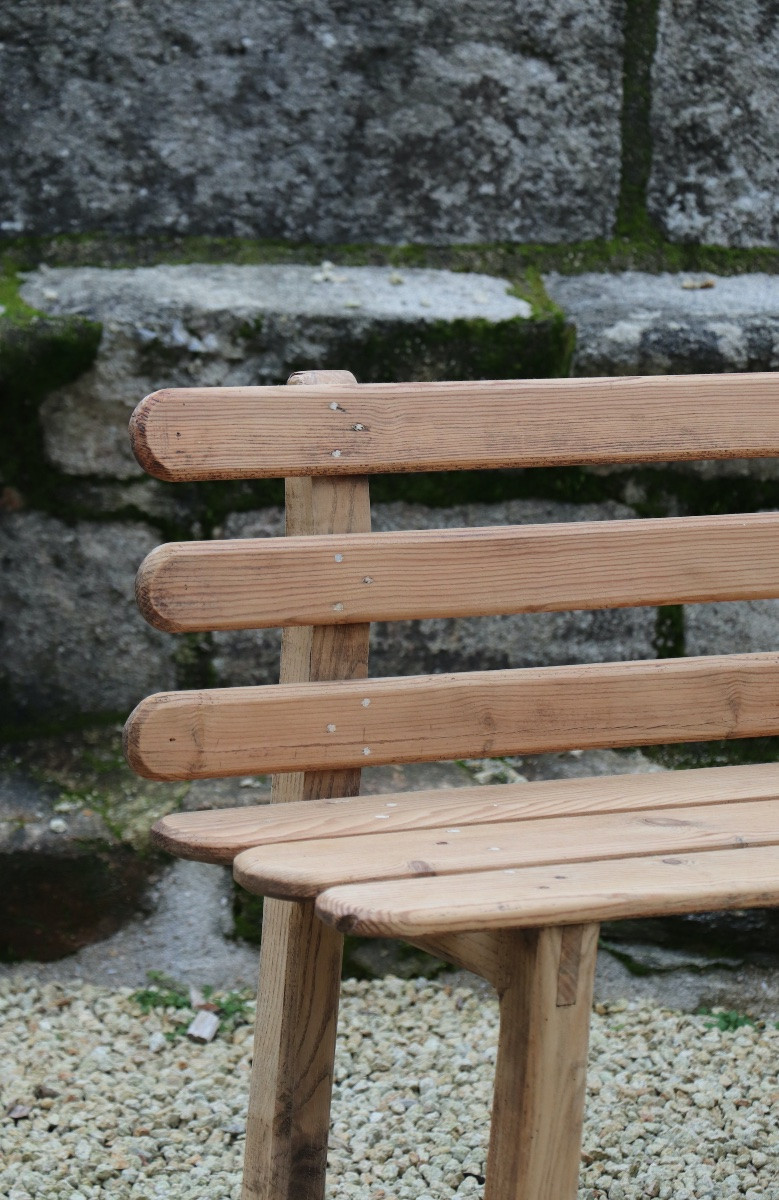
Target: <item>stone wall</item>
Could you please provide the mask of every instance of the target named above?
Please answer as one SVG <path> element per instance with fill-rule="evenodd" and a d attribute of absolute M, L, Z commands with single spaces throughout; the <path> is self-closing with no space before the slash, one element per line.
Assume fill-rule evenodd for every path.
<path fill-rule="evenodd" d="M 28 348 L 27 369 L 48 351 L 55 322 L 80 323 L 101 331 L 90 359 L 32 397 L 24 369 L 13 383 L 6 446 L 23 405 L 29 408 L 29 437 L 4 464 L 4 514 L 0 519 L 0 635 L 1 725 L 125 715 L 146 693 L 170 687 L 267 683 L 277 676 L 279 643 L 276 631 L 173 637 L 146 628 L 133 604 L 133 576 L 145 553 L 162 540 L 210 537 L 275 536 L 282 532 L 281 485 L 274 482 L 170 485 L 145 477 L 129 451 L 127 419 L 141 396 L 162 386 L 274 383 L 307 366 L 350 367 L 360 379 L 504 377 L 568 373 L 572 333 L 578 335 L 573 367 L 581 374 L 772 369 L 779 360 L 779 279 L 765 275 L 707 281 L 715 286 L 685 288 L 677 275 L 546 276 L 546 289 L 562 310 L 542 309 L 520 296 L 509 280 L 474 273 L 320 266 L 163 266 L 142 269 L 40 268 L 23 281 L 21 298 L 40 312 L 43 342 Z M 775 459 L 654 467 L 384 478 L 373 481 L 377 529 L 606 519 L 775 507 Z M 519 666 L 775 648 L 779 634 L 776 601 L 674 608 L 562 613 L 377 625 L 373 632 L 372 669 L 377 674 Z"/>
<path fill-rule="evenodd" d="M 778 245 L 779 217 L 774 186 L 779 155 L 777 12 L 766 0 L 597 0 L 584 6 L 575 0 L 430 0 L 379 5 L 328 0 L 209 4 L 204 0 L 164 0 L 157 4 L 19 0 L 0 13 L 0 69 L 4 83 L 4 153 L 0 167 L 0 229 L 7 234 L 79 233 L 225 235 L 310 241 L 452 244 L 504 240 L 550 243 L 606 238 L 635 225 L 641 209 L 671 242 L 704 242 L 736 247 Z"/>

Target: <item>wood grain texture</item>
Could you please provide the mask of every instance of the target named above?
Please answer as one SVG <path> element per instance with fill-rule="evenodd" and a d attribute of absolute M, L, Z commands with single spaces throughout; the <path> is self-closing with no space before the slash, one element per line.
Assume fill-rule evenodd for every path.
<path fill-rule="evenodd" d="M 506 986 L 508 980 L 506 960 L 501 939 L 503 934 L 493 931 L 471 931 L 446 934 L 434 934 L 407 940 L 416 947 L 456 966 L 468 970 L 486 980 L 499 992 Z"/>
<path fill-rule="evenodd" d="M 311 904 L 292 904 L 270 900 L 264 905 L 260 975 L 242 1193 L 242 1200 L 323 1200 L 342 954 L 342 936 L 316 919 Z M 286 481 L 286 530 L 288 537 L 370 529 L 370 511 L 367 480 L 313 480 L 305 478 Z M 345 679 L 367 674 L 368 626 L 360 625 L 330 628 L 286 630 L 282 648 L 281 679 L 289 684 L 311 679 Z M 272 803 L 358 793 L 360 769 L 299 773 L 273 778 Z"/>
<path fill-rule="evenodd" d="M 241 886 L 257 894 L 296 899 L 312 898 L 326 889 L 345 884 L 459 874 L 538 865 L 610 860 L 629 856 L 679 854 L 747 846 L 779 844 L 779 800 L 766 800 L 695 808 L 654 809 L 638 813 L 595 814 L 461 827 L 449 825 L 431 829 L 275 844 L 245 850 L 233 861 L 234 877 Z"/>
<path fill-rule="evenodd" d="M 779 454 L 779 377 L 769 372 L 710 376 L 665 376 L 391 384 L 298 387 L 293 398 L 285 387 L 178 389 L 155 392 L 137 406 L 130 425 L 134 454 L 145 471 L 167 481 L 359 474 L 380 472 L 519 467 L 588 463 L 670 461 L 687 459 L 768 456 Z"/>
<path fill-rule="evenodd" d="M 267 772 L 355 768 L 360 765 L 537 752 L 584 747 L 618 746 L 768 735 L 779 733 L 779 654 L 750 654 L 471 673 L 157 694 L 142 702 L 127 721 L 126 750 L 131 767 L 146 778 L 175 780 Z"/>
<path fill-rule="evenodd" d="M 413 938 L 432 933 L 568 924 L 724 909 L 779 905 L 779 849 L 775 846 L 710 851 L 693 854 L 612 859 L 607 865 L 593 862 L 478 873 L 347 885 L 322 892 L 315 904 L 320 917 L 343 931 L 366 936 Z"/>
<path fill-rule="evenodd" d="M 269 901 L 264 907 L 259 986 L 245 1148 L 242 1200 L 323 1200 L 331 1088 L 341 970 L 342 936 L 315 918 L 312 905 Z"/>
<path fill-rule="evenodd" d="M 484 1200 L 576 1200 L 585 1094 L 589 1025 L 598 937 L 597 925 L 579 926 L 570 929 L 516 930 L 501 935 L 510 975 L 500 997 L 500 1027 Z M 571 1003 L 558 1004 L 561 972 L 565 974 Z M 575 933 L 578 946 L 574 975 L 570 958 L 571 938 Z"/>
<path fill-rule="evenodd" d="M 265 627 L 467 616 L 764 598 L 779 596 L 779 513 L 380 533 L 360 535 L 173 543 L 156 548 L 143 562 L 136 581 L 136 596 L 141 613 L 154 627 L 173 632 L 214 631 Z"/>
<path fill-rule="evenodd" d="M 779 798 L 779 763 L 768 763 L 627 775 L 588 777 L 515 784 L 434 789 L 351 798 L 337 798 L 288 805 L 283 808 L 264 806 L 174 813 L 161 818 L 152 829 L 153 843 L 177 857 L 229 865 L 238 854 L 254 846 L 319 838 L 328 839 L 402 830 L 424 830 L 443 825 L 466 827 L 560 816 L 587 813 L 625 812 Z"/>

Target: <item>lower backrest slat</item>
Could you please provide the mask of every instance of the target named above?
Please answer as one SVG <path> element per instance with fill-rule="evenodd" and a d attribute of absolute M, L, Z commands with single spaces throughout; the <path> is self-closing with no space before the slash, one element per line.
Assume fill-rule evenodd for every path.
<path fill-rule="evenodd" d="M 485 672 L 157 694 L 142 702 L 131 716 L 126 729 L 126 749 L 131 766 L 150 779 L 186 779 L 269 772 L 333 769 L 371 765 L 603 746 L 623 746 L 779 734 L 779 654 L 770 653 Z"/>

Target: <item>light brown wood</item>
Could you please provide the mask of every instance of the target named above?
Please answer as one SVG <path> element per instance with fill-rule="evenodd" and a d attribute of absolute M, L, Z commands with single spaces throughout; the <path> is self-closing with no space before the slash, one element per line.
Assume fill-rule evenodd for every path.
<path fill-rule="evenodd" d="M 474 973 L 487 981 L 500 992 L 507 982 L 507 964 L 501 940 L 503 933 L 492 931 L 470 931 L 450 934 L 432 934 L 408 940 L 411 944 L 454 965 Z"/>
<path fill-rule="evenodd" d="M 245 850 L 234 861 L 234 877 L 241 886 L 257 894 L 299 899 L 311 898 L 328 888 L 374 880 L 411 879 L 541 865 L 611 860 L 636 855 L 684 854 L 733 847 L 779 844 L 779 800 L 763 800 L 694 808 L 653 809 L 638 813 L 593 814 L 460 827 L 452 825 L 429 829 L 277 844 Z"/>
<path fill-rule="evenodd" d="M 320 917 L 344 931 L 366 936 L 413 938 L 435 933 L 566 924 L 723 909 L 779 905 L 779 850 L 774 846 L 709 851 L 705 853 L 613 859 L 607 864 L 591 862 L 414 879 L 394 880 L 342 886 L 322 892 L 315 906 Z"/>
<path fill-rule="evenodd" d="M 315 918 L 312 905 L 270 900 L 264 904 L 260 975 L 243 1181 L 242 1200 L 323 1200 L 328 1131 L 342 954 L 342 937 Z M 340 679 L 364 676 L 367 671 L 368 625 L 285 630 L 280 676 L 287 683 L 311 679 Z M 287 482 L 287 535 L 292 536 L 370 529 L 370 509 L 366 479 L 328 480 L 301 479 Z M 312 774 L 302 772 L 273 779 L 273 803 L 358 793 L 361 771 L 351 769 Z"/>
<path fill-rule="evenodd" d="M 585 1094 L 589 1025 L 598 935 L 598 925 L 579 925 L 569 929 L 513 930 L 501 935 L 510 973 L 500 999 L 500 1027 L 489 1150 L 486 1173 L 485 1200 L 576 1200 Z M 559 1002 L 561 972 L 570 998 L 563 1006 Z M 571 944 L 578 945 L 575 967 L 571 962 Z"/>
<path fill-rule="evenodd" d="M 325 839 L 407 829 L 423 830 L 442 825 L 467 826 L 593 812 L 634 812 L 650 809 L 779 798 L 779 762 L 642 774 L 576 778 L 525 783 L 434 789 L 351 798 L 336 798 L 287 806 L 282 810 L 269 806 L 173 813 L 161 818 L 151 830 L 155 845 L 179 857 L 208 862 L 231 864 L 236 855 L 256 845 L 321 838 Z"/>
<path fill-rule="evenodd" d="M 138 462 L 149 473 L 167 481 L 272 477 L 314 474 L 345 475 L 377 472 L 519 467 L 584 463 L 665 461 L 695 458 L 771 456 L 779 453 L 779 378 L 773 373 L 733 375 L 555 379 L 448 383 L 366 384 L 357 387 L 300 387 L 293 406 L 288 392 L 281 387 L 182 389 L 155 392 L 137 407 L 131 421 L 131 439 Z"/>
<path fill-rule="evenodd" d="M 142 702 L 127 721 L 126 751 L 131 767 L 147 778 L 172 780 L 279 771 L 338 769 L 362 765 L 535 752 L 583 747 L 618 746 L 768 735 L 779 732 L 779 654 L 751 654 L 368 680 L 159 694 Z"/>
<path fill-rule="evenodd" d="M 593 928 L 587 925 L 561 926 L 561 942 L 557 984 L 556 1007 L 562 1007 L 576 1004 L 580 988 L 580 975 L 584 945 L 585 930 Z"/>
<path fill-rule="evenodd" d="M 465 616 L 765 598 L 779 595 L 779 513 L 380 533 L 342 537 L 246 539 L 168 544 L 153 550 L 141 566 L 136 583 L 137 603 L 146 620 L 159 629 L 177 632 Z"/>

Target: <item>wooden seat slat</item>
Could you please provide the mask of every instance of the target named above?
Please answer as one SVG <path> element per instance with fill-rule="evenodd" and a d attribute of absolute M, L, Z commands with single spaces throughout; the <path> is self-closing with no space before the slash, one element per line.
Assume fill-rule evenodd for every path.
<path fill-rule="evenodd" d="M 726 801 L 737 802 L 779 798 L 779 764 L 769 763 L 629 775 L 604 776 L 510 784 L 433 789 L 351 798 L 338 798 L 239 808 L 172 813 L 159 820 L 152 829 L 154 844 L 180 857 L 215 863 L 231 863 L 237 854 L 254 846 L 319 838 L 328 839 L 410 830 L 423 831 L 442 825 L 466 827 L 491 823 L 496 828 L 506 822 L 587 813 L 639 812 L 648 809 L 715 805 Z"/>
<path fill-rule="evenodd" d="M 779 377 L 768 372 L 733 375 L 563 379 L 316 386 L 239 388 L 173 389 L 154 393 L 139 404 L 131 423 L 132 445 L 139 463 L 149 473 L 166 480 L 194 480 L 365 474 L 380 472 L 522 467 L 571 464 L 668 461 L 698 458 L 771 456 L 779 453 Z"/>
<path fill-rule="evenodd" d="M 172 780 L 270 772 L 335 769 L 371 765 L 595 747 L 748 737 L 779 733 L 779 655 L 773 653 L 536 668 L 455 674 L 160 693 L 141 702 L 126 725 L 125 748 L 131 767 L 147 778 Z"/>
<path fill-rule="evenodd" d="M 178 632 L 464 616 L 764 598 L 779 596 L 779 513 L 380 533 L 164 544 L 150 553 L 138 573 L 136 593 L 142 614 L 157 628 Z"/>
<path fill-rule="evenodd" d="M 589 862 L 408 879 L 382 881 L 333 887 L 319 894 L 315 910 L 322 920 L 343 931 L 366 936 L 416 938 L 434 933 L 570 924 L 735 908 L 755 907 L 779 904 L 779 849 L 773 845 L 684 854 L 613 859 L 607 863 Z"/>
<path fill-rule="evenodd" d="M 694 808 L 651 809 L 641 813 L 591 814 L 462 827 L 449 824 L 431 829 L 275 844 L 271 847 L 255 847 L 242 852 L 233 863 L 236 881 L 250 892 L 290 899 L 310 899 L 329 887 L 391 879 L 410 879 L 541 865 L 601 861 L 606 880 L 612 858 L 692 853 L 743 846 L 779 845 L 779 802 L 775 799 Z"/>

